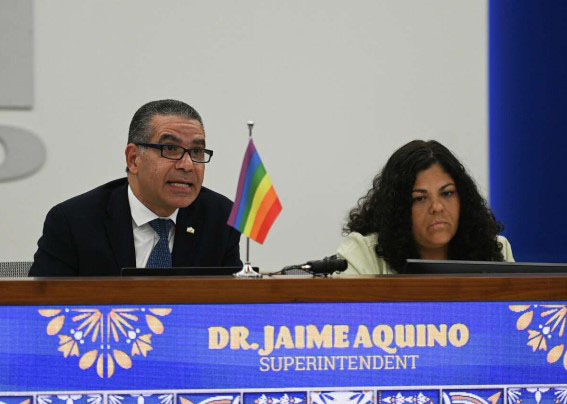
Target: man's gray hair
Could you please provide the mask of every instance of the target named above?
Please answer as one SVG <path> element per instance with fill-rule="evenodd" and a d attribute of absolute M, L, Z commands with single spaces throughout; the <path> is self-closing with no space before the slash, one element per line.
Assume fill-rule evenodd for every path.
<path fill-rule="evenodd" d="M 194 108 L 183 102 L 169 99 L 148 102 L 137 110 L 133 117 L 129 128 L 128 143 L 148 143 L 152 132 L 151 121 L 154 115 L 178 116 L 197 121 L 203 126 L 202 118 Z"/>

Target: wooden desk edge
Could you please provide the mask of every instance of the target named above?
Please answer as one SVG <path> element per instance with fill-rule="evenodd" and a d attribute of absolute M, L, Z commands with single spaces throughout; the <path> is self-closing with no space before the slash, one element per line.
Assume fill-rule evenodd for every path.
<path fill-rule="evenodd" d="M 261 279 L 238 279 L 227 277 L 201 277 L 195 278 L 179 277 L 81 278 L 16 278 L 0 280 L 0 305 L 37 305 L 164 304 L 279 303 L 308 302 L 358 302 L 499 301 L 567 301 L 567 274 L 552 275 L 540 274 L 520 274 L 516 275 L 462 275 L 458 276 L 426 275 L 400 275 L 330 278 L 282 277 L 265 277 Z"/>

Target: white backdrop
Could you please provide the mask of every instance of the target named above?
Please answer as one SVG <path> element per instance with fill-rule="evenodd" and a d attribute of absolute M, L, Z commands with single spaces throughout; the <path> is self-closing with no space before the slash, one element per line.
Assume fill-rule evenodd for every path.
<path fill-rule="evenodd" d="M 476 179 L 484 193 L 487 188 L 487 3 L 479 0 L 379 0 L 309 0 L 176 1 L 132 0 L 116 2 L 108 0 L 58 0 L 34 2 L 35 68 L 35 107 L 28 111 L 0 110 L 0 124 L 23 127 L 39 135 L 47 147 L 47 161 L 41 172 L 22 180 L 0 184 L 0 260 L 31 260 L 48 210 L 56 203 L 124 175 L 124 150 L 130 117 L 146 101 L 173 97 L 193 105 L 204 118 L 208 144 L 215 152 L 213 162 L 206 168 L 205 185 L 233 199 L 247 139 L 246 120 L 255 120 L 254 140 L 284 208 L 263 245 L 251 242 L 251 261 L 265 272 L 332 254 L 339 242 L 346 214 L 370 185 L 371 180 L 395 149 L 413 138 L 438 139 L 457 154 Z"/>

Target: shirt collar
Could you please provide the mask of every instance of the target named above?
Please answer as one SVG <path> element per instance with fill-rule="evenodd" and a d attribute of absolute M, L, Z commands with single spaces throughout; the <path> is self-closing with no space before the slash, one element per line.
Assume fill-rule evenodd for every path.
<path fill-rule="evenodd" d="M 150 222 L 150 221 L 160 217 L 153 212 L 149 209 L 136 197 L 131 188 L 128 184 L 128 199 L 130 207 L 132 218 L 136 226 L 138 227 Z M 176 220 L 179 209 L 176 209 L 170 216 L 164 218 L 169 219 L 176 223 Z"/>

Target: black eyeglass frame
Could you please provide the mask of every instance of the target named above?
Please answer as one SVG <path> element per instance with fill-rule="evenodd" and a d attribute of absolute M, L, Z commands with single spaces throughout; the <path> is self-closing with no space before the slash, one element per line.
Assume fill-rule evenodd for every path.
<path fill-rule="evenodd" d="M 197 163 L 209 163 L 213 155 L 213 150 L 203 148 L 199 147 L 190 148 L 188 149 L 181 146 L 168 144 L 160 144 L 138 143 L 134 143 L 135 145 L 143 147 L 147 147 L 156 149 L 160 150 L 161 157 L 171 160 L 182 160 L 186 153 L 187 153 L 192 161 L 192 162 Z M 179 158 L 175 158 L 164 156 L 163 151 L 165 147 L 173 147 L 171 146 L 183 149 L 183 152 Z M 191 154 L 192 150 L 202 150 L 208 158 L 206 161 L 198 161 L 194 160 Z"/>

